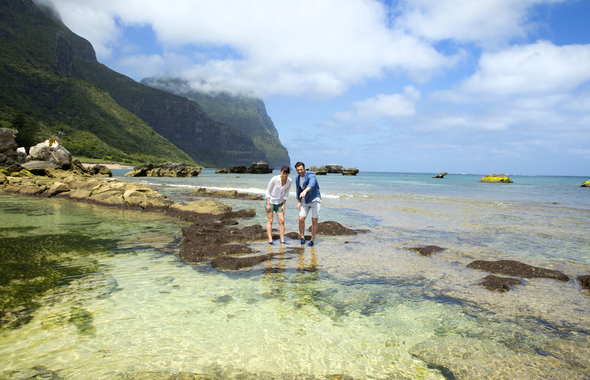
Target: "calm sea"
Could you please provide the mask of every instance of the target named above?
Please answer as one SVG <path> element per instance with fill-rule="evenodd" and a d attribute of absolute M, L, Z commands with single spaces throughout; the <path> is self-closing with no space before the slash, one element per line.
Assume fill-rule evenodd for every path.
<path fill-rule="evenodd" d="M 293 379 L 297 378 L 412 379 L 590 378 L 590 291 L 582 289 L 577 276 L 590 274 L 590 189 L 579 187 L 588 177 L 511 176 L 513 184 L 478 183 L 481 176 L 448 174 L 444 179 L 433 179 L 431 174 L 361 172 L 355 177 L 336 175 L 318 176 L 323 197 L 320 221 L 332 220 L 367 233 L 343 237 L 317 237 L 315 248 L 306 247 L 303 254 L 288 253 L 289 248 L 301 247 L 295 239 L 269 249 L 277 259 L 238 271 L 222 271 L 177 260 L 183 222 L 158 214 L 116 210 L 58 199 L 0 195 L 0 293 L 5 324 L 0 330 L 0 374 L 42 365 L 66 379 L 165 378 L 173 373 L 188 372 L 221 379 L 244 378 Z M 194 199 L 188 195 L 194 188 L 227 189 L 263 194 L 272 175 L 222 175 L 206 169 L 199 177 L 190 179 L 158 178 L 131 179 L 122 177 L 125 171 L 113 171 L 119 180 L 149 183 L 178 203 Z M 545 279 L 527 279 L 507 293 L 491 292 L 478 285 L 488 273 L 465 267 L 477 259 L 490 260 L 508 259 L 563 272 L 572 279 L 568 282 Z M 235 209 L 256 208 L 258 215 L 239 224 L 266 224 L 263 201 L 221 200 Z M 286 232 L 298 230 L 293 186 L 286 213 Z M 428 258 L 403 248 L 434 244 L 447 249 Z M 252 242 L 253 248 L 267 254 L 267 242 Z"/>

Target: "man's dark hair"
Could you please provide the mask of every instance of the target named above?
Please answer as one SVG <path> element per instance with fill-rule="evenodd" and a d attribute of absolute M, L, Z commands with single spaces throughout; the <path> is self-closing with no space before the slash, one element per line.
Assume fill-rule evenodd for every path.
<path fill-rule="evenodd" d="M 284 166 L 281 168 L 281 172 L 284 172 L 288 174 L 290 173 L 290 167 L 288 166 Z"/>
<path fill-rule="evenodd" d="M 297 168 L 299 166 L 303 166 L 305 169 L 305 164 L 302 162 L 298 162 L 295 164 L 295 168 Z"/>

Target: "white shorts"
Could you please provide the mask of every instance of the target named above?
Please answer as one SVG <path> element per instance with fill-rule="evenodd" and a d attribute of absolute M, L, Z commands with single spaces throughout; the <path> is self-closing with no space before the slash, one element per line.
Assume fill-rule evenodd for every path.
<path fill-rule="evenodd" d="M 316 201 L 314 202 L 309 203 L 309 204 L 302 201 L 301 204 L 301 209 L 299 212 L 299 216 L 302 217 L 307 217 L 308 214 L 311 209 L 312 217 L 318 219 L 320 215 L 321 203 Z"/>

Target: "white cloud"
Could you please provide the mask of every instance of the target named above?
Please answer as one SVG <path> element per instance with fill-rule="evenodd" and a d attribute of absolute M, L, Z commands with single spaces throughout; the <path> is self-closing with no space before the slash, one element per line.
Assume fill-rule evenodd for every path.
<path fill-rule="evenodd" d="M 482 54 L 477 71 L 474 75 L 463 82 L 460 86 L 461 91 L 474 94 L 494 94 L 499 95 L 533 93 L 545 93 L 571 91 L 590 80 L 590 45 L 578 45 L 556 46 L 546 41 L 540 41 L 534 44 L 514 46 L 496 53 L 486 53 Z"/>
<path fill-rule="evenodd" d="M 421 97 L 420 91 L 411 85 L 404 87 L 404 94 L 381 94 L 363 101 L 352 102 L 352 111 L 337 112 L 334 116 L 336 120 L 345 122 L 354 121 L 374 121 L 383 118 L 401 116 L 405 117 L 410 116 L 414 116 L 416 112 L 414 105 Z"/>
<path fill-rule="evenodd" d="M 369 79 L 378 79 L 390 72 L 402 73 L 419 82 L 424 82 L 437 72 L 453 66 L 460 57 L 449 57 L 440 53 L 429 44 L 400 30 L 392 29 L 387 18 L 388 8 L 377 0 L 306 0 L 245 2 L 240 0 L 208 1 L 171 0 L 167 1 L 111 0 L 54 0 L 65 22 L 71 29 L 90 40 L 96 48 L 100 60 L 108 59 L 113 45 L 118 44 L 121 31 L 115 19 L 122 25 L 150 25 L 166 52 L 184 53 L 187 49 L 216 50 L 231 50 L 232 58 L 200 60 L 184 67 L 181 74 L 205 78 L 215 86 L 231 90 L 241 91 L 246 88 L 259 94 L 308 95 L 319 97 L 329 97 L 341 94 L 354 84 L 360 84 Z"/>
<path fill-rule="evenodd" d="M 526 36 L 536 25 L 530 22 L 528 13 L 533 6 L 545 3 L 558 3 L 565 0 L 481 0 L 477 1 L 469 0 L 402 0 L 397 10 L 402 14 L 396 21 L 397 25 L 417 35 L 432 41 L 439 41 L 449 39 L 461 42 L 474 42 L 486 45 L 502 43 L 513 38 Z"/>

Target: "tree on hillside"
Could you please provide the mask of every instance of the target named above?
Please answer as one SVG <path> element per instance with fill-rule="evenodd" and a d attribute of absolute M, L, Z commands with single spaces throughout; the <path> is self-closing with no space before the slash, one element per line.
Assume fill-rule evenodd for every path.
<path fill-rule="evenodd" d="M 28 151 L 30 147 L 34 146 L 38 143 L 38 139 L 37 134 L 39 131 L 39 123 L 33 120 L 29 120 L 24 113 L 20 112 L 13 118 L 12 124 L 13 128 L 17 130 L 18 132 L 15 138 L 15 142 L 20 146 L 18 147 L 24 147 Z"/>

